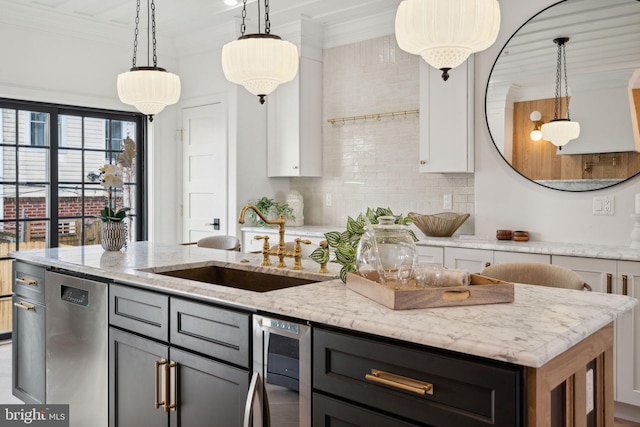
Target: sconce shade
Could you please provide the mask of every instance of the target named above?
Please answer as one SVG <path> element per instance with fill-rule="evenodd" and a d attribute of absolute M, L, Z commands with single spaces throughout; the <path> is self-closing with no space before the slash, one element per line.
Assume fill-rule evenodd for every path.
<path fill-rule="evenodd" d="M 542 138 L 542 134 L 541 130 L 537 129 L 532 130 L 530 134 L 530 136 L 531 140 L 536 141 L 540 141 Z"/>
<path fill-rule="evenodd" d="M 148 116 L 152 116 L 161 112 L 165 106 L 175 104 L 178 100 L 180 96 L 181 88 L 180 80 L 178 76 L 163 69 L 158 67 L 134 67 L 129 71 L 118 75 L 117 82 L 117 89 L 119 98 L 123 103 L 135 106 L 139 111 Z"/>
<path fill-rule="evenodd" d="M 553 143 L 556 146 L 561 147 L 567 144 L 571 140 L 578 138 L 580 131 L 580 126 L 578 122 L 575 122 L 568 119 L 556 119 L 542 125 L 542 138 Z"/>
<path fill-rule="evenodd" d="M 250 34 L 223 45 L 222 54 L 222 67 L 226 78 L 231 82 L 242 85 L 251 93 L 260 97 L 260 102 L 264 104 L 264 97 L 274 91 L 279 84 L 293 80 L 297 74 L 299 61 L 298 49 L 293 43 L 283 40 L 277 36 L 269 34 Z"/>
<path fill-rule="evenodd" d="M 484 50 L 494 43 L 498 35 L 500 24 L 500 10 L 497 0 L 403 0 L 398 7 L 395 24 L 396 39 L 400 48 L 412 54 L 420 55 L 430 65 L 443 71 L 442 78 L 447 81 L 449 70 L 463 63 L 472 53 Z"/>

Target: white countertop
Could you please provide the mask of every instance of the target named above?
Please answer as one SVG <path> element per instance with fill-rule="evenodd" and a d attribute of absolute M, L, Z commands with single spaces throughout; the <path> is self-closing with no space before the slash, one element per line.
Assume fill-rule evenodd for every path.
<path fill-rule="evenodd" d="M 539 367 L 612 321 L 639 303 L 636 299 L 625 296 L 515 284 L 515 302 L 488 305 L 396 311 L 386 308 L 350 290 L 339 280 L 334 280 L 263 293 L 254 292 L 163 276 L 139 270 L 159 271 L 204 265 L 223 265 L 252 270 L 265 270 L 260 265 L 262 255 L 222 251 L 190 246 L 170 245 L 138 241 L 122 252 L 105 252 L 99 245 L 16 252 L 10 255 L 25 261 L 107 278 L 147 288 L 245 308 L 289 316 L 324 324 L 531 367 Z M 339 270 L 339 264 L 329 264 L 333 274 L 319 275 L 317 263 L 303 259 L 304 270 L 300 273 L 266 266 L 279 273 L 315 279 L 331 279 Z M 292 265 L 293 259 L 287 258 L 288 266 Z M 241 258 L 250 261 L 240 263 Z"/>
<path fill-rule="evenodd" d="M 452 247 L 475 249 L 482 249 L 498 251 L 519 252 L 539 254 L 561 255 L 594 258 L 635 261 L 640 261 L 640 250 L 622 246 L 555 242 L 528 241 L 528 242 L 507 241 L 480 238 L 472 236 L 458 236 L 437 238 L 433 237 L 426 237 L 418 232 L 416 234 L 419 239 L 416 245 L 429 246 Z"/>

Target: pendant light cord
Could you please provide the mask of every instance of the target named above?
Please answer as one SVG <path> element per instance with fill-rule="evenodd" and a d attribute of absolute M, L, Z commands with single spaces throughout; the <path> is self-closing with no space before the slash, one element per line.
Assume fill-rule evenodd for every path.
<path fill-rule="evenodd" d="M 150 55 L 151 51 L 150 47 L 150 43 L 153 42 L 153 66 L 157 68 L 157 57 L 156 48 L 157 44 L 156 39 L 155 6 L 154 0 L 149 4 L 149 0 L 147 0 L 147 7 L 148 11 L 147 16 L 147 29 L 151 23 L 151 39 L 147 37 L 147 62 L 150 63 Z M 132 66 L 136 68 L 138 41 L 140 16 L 140 0 L 137 0 L 136 7 L 135 29 L 134 36 L 134 44 Z M 244 16 L 243 18 L 243 26 L 244 24 Z"/>
<path fill-rule="evenodd" d="M 554 108 L 554 120 L 559 119 L 562 113 L 561 109 L 562 87 L 562 81 L 564 76 L 565 97 L 567 120 L 570 120 L 569 107 L 568 84 L 566 65 L 566 52 L 565 45 L 566 41 L 558 41 L 556 78 Z"/>
<path fill-rule="evenodd" d="M 269 7 L 269 0 L 265 0 L 265 33 L 270 35 L 270 28 Z M 246 26 L 245 22 L 247 14 L 246 9 L 247 0 L 243 0 L 242 21 L 240 29 L 241 33 L 241 36 L 244 36 L 246 31 Z M 262 33 L 261 32 L 260 15 L 260 0 L 257 1 L 258 13 L 258 34 Z M 154 40 L 155 42 L 155 35 Z"/>

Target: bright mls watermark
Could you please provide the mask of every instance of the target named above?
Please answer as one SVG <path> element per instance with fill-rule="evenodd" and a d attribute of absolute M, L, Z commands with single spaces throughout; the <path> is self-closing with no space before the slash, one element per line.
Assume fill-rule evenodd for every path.
<path fill-rule="evenodd" d="M 49 427 L 69 427 L 69 405 L 34 405 L 27 404 L 23 405 L 0 405 L 0 427 L 26 426 Z"/>

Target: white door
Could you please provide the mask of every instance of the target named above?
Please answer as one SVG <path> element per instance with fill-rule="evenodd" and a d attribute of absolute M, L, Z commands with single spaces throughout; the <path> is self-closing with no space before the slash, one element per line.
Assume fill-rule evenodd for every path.
<path fill-rule="evenodd" d="M 634 309 L 616 320 L 616 400 L 640 407 L 640 308 L 636 307 Z M 619 279 L 616 292 L 640 299 L 640 265 L 636 262 L 618 261 L 618 275 Z"/>
<path fill-rule="evenodd" d="M 228 203 L 227 152 L 227 120 L 225 103 L 219 102 L 209 105 L 182 109 L 183 129 L 182 133 L 183 149 L 183 242 L 194 242 L 205 236 L 228 234 L 227 207 Z"/>

